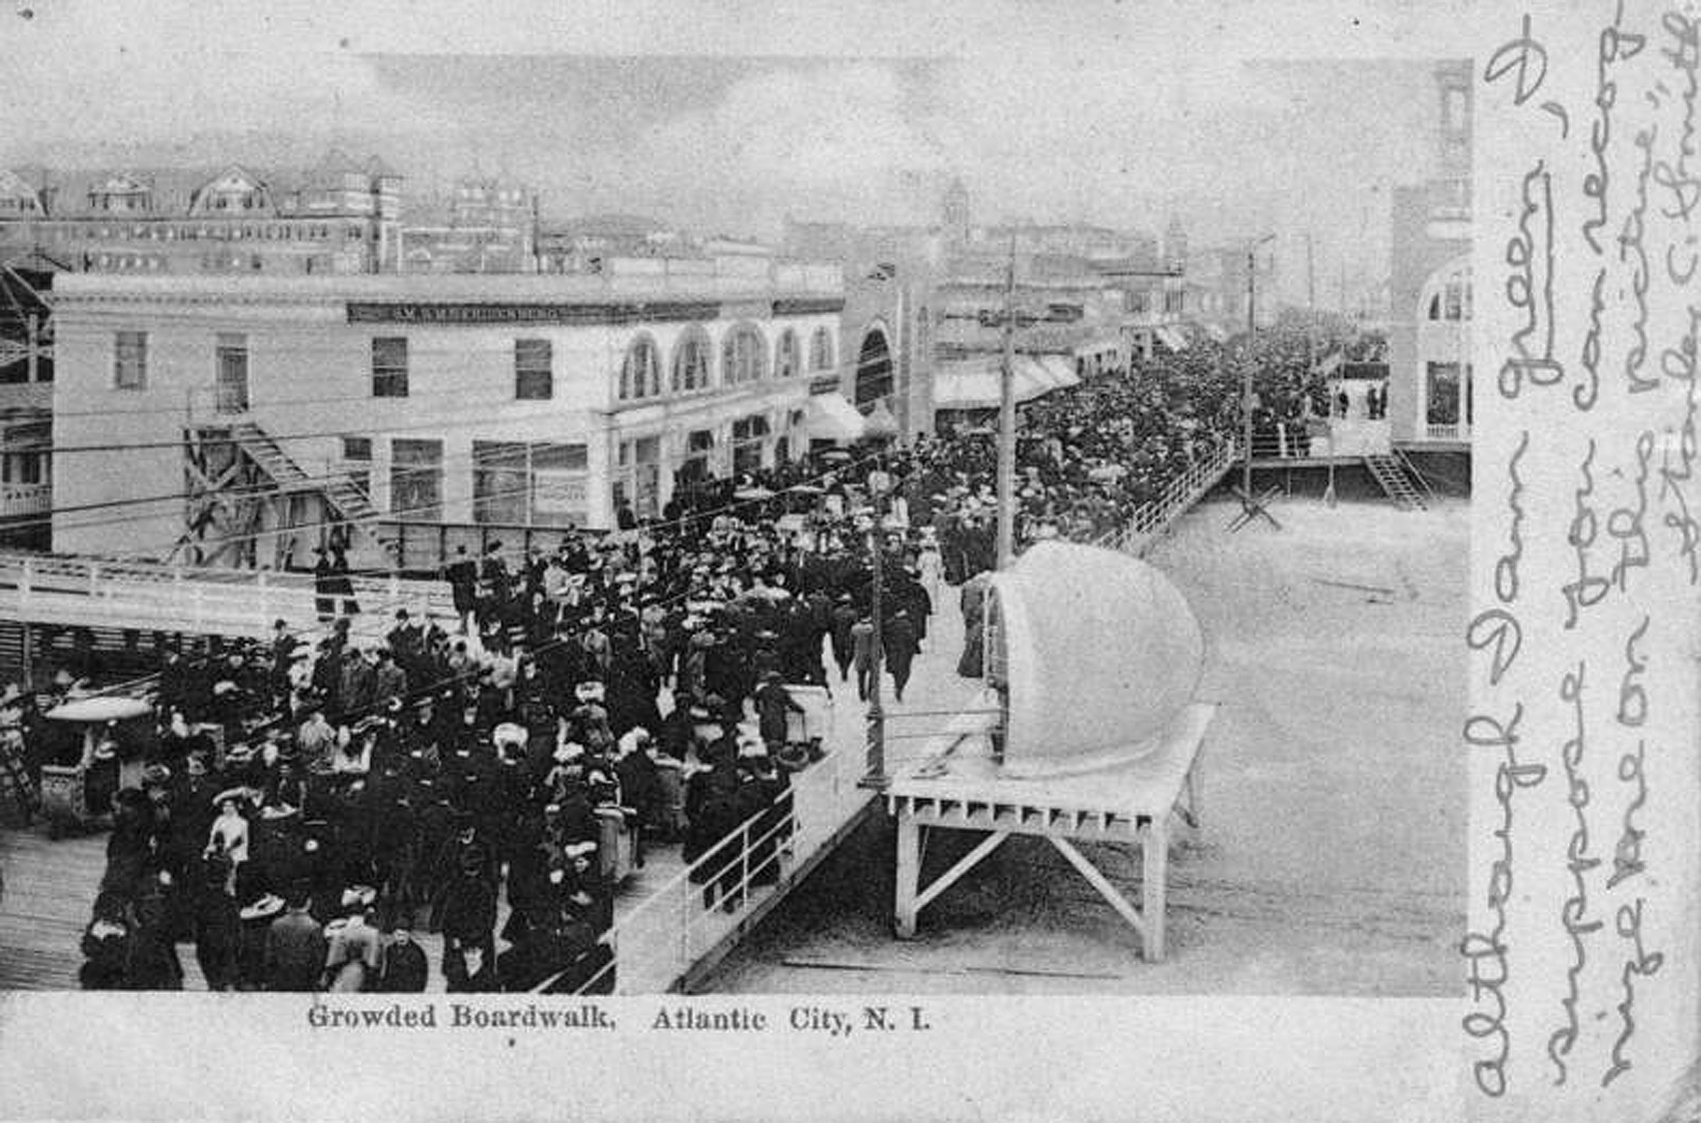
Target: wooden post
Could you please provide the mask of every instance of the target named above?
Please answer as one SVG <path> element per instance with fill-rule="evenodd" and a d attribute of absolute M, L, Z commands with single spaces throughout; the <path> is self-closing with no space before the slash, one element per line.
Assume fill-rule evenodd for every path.
<path fill-rule="evenodd" d="M 1165 926 L 1168 844 L 1168 824 L 1154 817 L 1142 833 L 1142 876 L 1141 899 L 1143 917 L 1146 926 L 1141 956 L 1148 961 L 1161 961 L 1165 955 Z"/>
<path fill-rule="evenodd" d="M 913 939 L 917 930 L 917 890 L 920 872 L 919 830 L 909 803 L 906 799 L 900 806 L 897 818 L 897 861 L 895 899 L 895 934 L 902 939 Z"/>

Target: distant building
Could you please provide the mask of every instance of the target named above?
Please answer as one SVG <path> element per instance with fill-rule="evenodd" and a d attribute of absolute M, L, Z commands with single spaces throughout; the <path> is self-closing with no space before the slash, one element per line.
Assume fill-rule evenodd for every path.
<path fill-rule="evenodd" d="M 953 246 L 964 246 L 969 240 L 972 228 L 969 194 L 961 179 L 954 179 L 945 193 L 942 206 L 942 233 L 947 243 Z"/>
<path fill-rule="evenodd" d="M 335 150 L 308 169 L 264 169 L 236 163 L 213 169 L 129 169 L 82 173 L 35 169 L 0 170 L 0 261 L 37 252 L 68 271 L 146 274 L 353 274 L 396 270 L 402 177 L 375 158 L 358 162 Z"/>
<path fill-rule="evenodd" d="M 1435 70 L 1438 127 L 1439 175 L 1424 183 L 1398 187 L 1393 192 L 1388 322 L 1390 378 L 1388 412 L 1395 442 L 1457 448 L 1468 447 L 1472 415 L 1471 326 L 1472 322 L 1471 219 L 1470 205 L 1472 70 L 1468 59 L 1442 62 Z"/>
<path fill-rule="evenodd" d="M 410 205 L 401 234 L 404 243 L 403 270 L 410 273 L 527 273 L 540 271 L 536 234 L 538 221 L 536 193 L 524 185 L 474 174 L 458 181 L 445 198 Z"/>
<path fill-rule="evenodd" d="M 688 256 L 686 242 L 680 232 L 652 219 L 634 215 L 608 214 L 587 216 L 563 222 L 552 222 L 541 225 L 538 236 L 538 254 L 541 271 L 549 273 L 594 273 L 600 271 L 605 260 L 621 257 L 662 257 L 677 259 Z"/>
<path fill-rule="evenodd" d="M 175 556 L 200 563 L 279 566 L 309 562 L 308 551 L 341 523 L 360 565 L 383 565 L 380 542 L 439 543 L 449 531 L 611 525 L 624 505 L 639 517 L 658 516 L 677 486 L 799 457 L 817 439 L 833 440 L 855 410 L 839 392 L 840 327 L 846 294 L 838 267 L 814 264 L 611 259 L 596 276 L 121 277 L 70 274 L 57 278 L 53 548 L 61 551 Z"/>

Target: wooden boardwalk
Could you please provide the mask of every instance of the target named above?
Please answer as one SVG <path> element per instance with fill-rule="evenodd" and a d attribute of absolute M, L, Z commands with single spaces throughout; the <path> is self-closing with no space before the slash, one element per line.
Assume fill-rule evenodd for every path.
<path fill-rule="evenodd" d="M 850 685 L 833 683 L 836 696 L 824 742 L 831 754 L 793 779 L 796 820 L 776 885 L 754 885 L 734 912 L 704 909 L 700 886 L 688 882 L 678 846 L 651 846 L 644 866 L 623 883 L 615 898 L 616 986 L 621 993 L 649 993 L 689 987 L 745 936 L 784 896 L 822 861 L 872 806 L 875 793 L 855 787 L 863 768 L 864 710 Z M 79 946 L 105 865 L 105 832 L 50 841 L 42 824 L 26 830 L 0 830 L 0 865 L 6 888 L 0 900 L 0 989 L 75 989 L 82 959 Z M 905 704 L 887 704 L 890 752 L 895 762 L 916 751 L 918 733 L 943 728 L 944 712 L 969 689 L 953 672 L 963 639 L 955 589 L 945 589 L 931 624 L 930 651 L 919 658 Z M 431 963 L 428 991 L 442 991 L 440 936 L 415 932 Z M 177 946 L 188 990 L 206 989 L 189 942 Z M 505 897 L 499 902 L 498 929 L 508 914 Z"/>

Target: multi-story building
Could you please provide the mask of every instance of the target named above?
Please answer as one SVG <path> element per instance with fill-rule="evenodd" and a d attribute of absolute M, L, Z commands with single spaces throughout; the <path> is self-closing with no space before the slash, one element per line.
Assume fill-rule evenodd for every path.
<path fill-rule="evenodd" d="M 854 408 L 843 395 L 841 331 L 846 292 L 838 267 L 788 262 L 613 259 L 595 276 L 126 277 L 68 274 L 57 281 L 53 548 L 63 551 L 185 557 L 200 563 L 294 565 L 338 523 L 367 565 L 383 563 L 377 544 L 411 527 L 611 527 L 625 506 L 640 518 L 658 515 L 677 487 L 709 473 L 719 477 L 797 457 L 815 440 L 837 438 Z"/>
<path fill-rule="evenodd" d="M 1472 71 L 1468 59 L 1443 62 L 1435 71 L 1438 100 L 1438 176 L 1423 183 L 1394 188 L 1391 217 L 1391 272 L 1388 293 L 1389 390 L 1388 413 L 1394 443 L 1415 447 L 1458 451 L 1468 449 L 1471 420 L 1471 214 L 1470 207 Z"/>
<path fill-rule="evenodd" d="M 543 271 L 538 251 L 538 200 L 536 192 L 517 183 L 475 174 L 459 180 L 443 199 L 410 204 L 401 234 L 404 245 L 403 270 L 412 273 L 527 273 Z"/>
<path fill-rule="evenodd" d="M 52 263 L 26 255 L 0 262 L 0 545 L 40 547 L 47 545 L 51 492 L 50 434 L 53 367 L 53 332 L 45 295 L 53 283 Z"/>
<path fill-rule="evenodd" d="M 36 169 L 0 170 L 0 260 L 36 253 L 66 271 L 147 274 L 343 274 L 393 271 L 397 268 L 402 177 L 375 158 L 361 163 L 333 151 L 315 166 L 304 170 L 262 169 L 233 164 L 217 169 L 131 169 L 82 174 Z"/>

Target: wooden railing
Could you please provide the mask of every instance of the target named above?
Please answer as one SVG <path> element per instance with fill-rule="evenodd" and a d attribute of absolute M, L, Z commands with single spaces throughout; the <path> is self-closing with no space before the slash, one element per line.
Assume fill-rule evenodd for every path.
<path fill-rule="evenodd" d="M 194 632 L 265 635 L 276 619 L 283 619 L 294 629 L 307 629 L 319 623 L 313 574 L 261 570 L 219 569 L 50 555 L 0 553 L 0 614 L 20 619 Z M 399 608 L 452 625 L 455 617 L 450 591 L 445 582 L 408 580 L 398 577 L 351 576 L 349 585 L 367 628 L 381 626 Z"/>
<path fill-rule="evenodd" d="M 685 869 L 680 870 L 619 920 L 603 936 L 614 958 L 578 988 L 581 993 L 610 988 L 621 994 L 661 993 L 677 987 L 695 965 L 742 924 L 748 911 L 776 880 L 783 885 L 801 865 L 828 845 L 851 818 L 874 798 L 873 791 L 858 786 L 864 767 L 857 750 L 844 748 L 831 752 L 792 777 L 786 812 L 763 811 L 749 817 Z M 702 883 L 693 878 L 716 874 Z M 719 906 L 730 901 L 730 911 Z"/>
<path fill-rule="evenodd" d="M 1220 481 L 1237 460 L 1236 446 L 1231 440 L 1219 447 L 1212 455 L 1193 465 L 1169 483 L 1157 497 L 1136 509 L 1127 524 L 1096 539 L 1092 544 L 1141 556 L 1153 540 Z"/>

